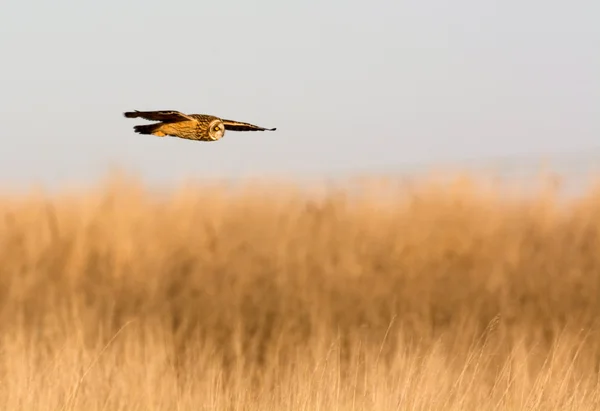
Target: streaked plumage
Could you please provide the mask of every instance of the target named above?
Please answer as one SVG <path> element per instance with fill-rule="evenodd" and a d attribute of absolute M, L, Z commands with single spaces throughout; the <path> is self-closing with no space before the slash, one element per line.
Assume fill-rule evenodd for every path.
<path fill-rule="evenodd" d="M 169 110 L 153 111 L 136 111 L 126 112 L 123 114 L 127 118 L 143 118 L 152 121 L 157 121 L 157 123 L 145 125 L 138 125 L 134 126 L 135 133 L 153 135 L 161 137 L 170 136 L 199 141 L 216 141 L 220 139 L 224 136 L 225 130 L 240 131 L 275 131 L 277 128 L 265 128 L 247 123 L 223 119 L 212 115 L 200 114 L 185 114 L 178 111 Z"/>

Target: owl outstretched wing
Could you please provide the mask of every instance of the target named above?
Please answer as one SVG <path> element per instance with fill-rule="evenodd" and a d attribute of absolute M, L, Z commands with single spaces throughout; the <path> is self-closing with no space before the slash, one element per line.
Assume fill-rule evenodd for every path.
<path fill-rule="evenodd" d="M 230 120 L 222 119 L 222 121 L 226 130 L 239 131 L 275 131 L 277 128 L 265 128 L 251 124 L 243 122 L 234 121 Z"/>
<path fill-rule="evenodd" d="M 189 116 L 178 111 L 171 110 L 149 111 L 140 111 L 136 110 L 132 112 L 125 112 L 124 116 L 128 118 L 135 118 L 139 117 L 143 118 L 147 120 L 156 121 L 167 122 L 190 121 L 196 121 L 195 119 Z"/>

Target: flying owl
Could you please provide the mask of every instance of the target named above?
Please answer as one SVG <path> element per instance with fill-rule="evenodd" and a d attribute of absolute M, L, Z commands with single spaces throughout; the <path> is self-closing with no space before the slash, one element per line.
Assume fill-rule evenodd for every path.
<path fill-rule="evenodd" d="M 201 114 L 185 114 L 178 111 L 171 110 L 151 111 L 135 111 L 131 112 L 124 112 L 125 118 L 135 118 L 140 117 L 149 120 L 159 122 L 146 125 L 138 125 L 134 126 L 134 132 L 141 134 L 153 135 L 161 137 L 170 136 L 186 139 L 201 141 L 216 141 L 220 139 L 224 136 L 225 130 L 240 131 L 275 131 L 276 128 L 269 129 L 247 123 L 223 119 L 211 115 Z"/>

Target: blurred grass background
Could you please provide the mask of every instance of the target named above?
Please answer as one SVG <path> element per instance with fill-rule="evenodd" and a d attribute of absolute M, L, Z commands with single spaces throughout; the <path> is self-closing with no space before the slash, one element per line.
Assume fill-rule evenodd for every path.
<path fill-rule="evenodd" d="M 523 190 L 467 175 L 405 183 L 366 180 L 351 190 L 338 187 L 315 194 L 289 182 L 245 184 L 233 190 L 217 185 L 188 185 L 158 194 L 134 179 L 120 175 L 87 190 L 47 194 L 40 191 L 0 196 L 0 404 L 7 409 L 365 409 L 598 409 L 600 342 L 597 335 L 600 316 L 600 187 L 593 185 L 577 196 L 562 198 L 555 180 L 545 178 L 537 188 Z"/>

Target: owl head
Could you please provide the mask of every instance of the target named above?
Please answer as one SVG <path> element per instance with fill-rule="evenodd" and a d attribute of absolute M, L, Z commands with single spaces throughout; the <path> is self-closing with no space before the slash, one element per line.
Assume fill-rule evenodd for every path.
<path fill-rule="evenodd" d="M 208 134 L 209 138 L 214 141 L 219 139 L 223 137 L 225 130 L 225 128 L 223 122 L 219 119 L 214 119 L 209 123 Z"/>

